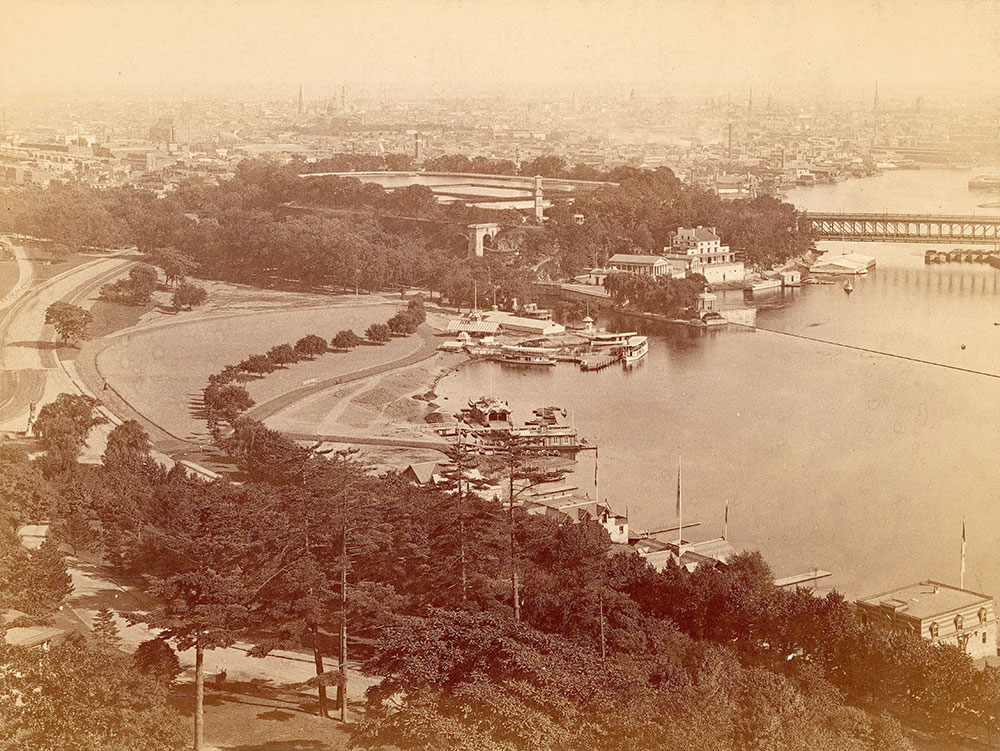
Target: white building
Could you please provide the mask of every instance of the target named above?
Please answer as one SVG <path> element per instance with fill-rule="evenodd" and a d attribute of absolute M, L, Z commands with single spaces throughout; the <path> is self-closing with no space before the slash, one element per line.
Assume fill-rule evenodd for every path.
<path fill-rule="evenodd" d="M 608 260 L 608 267 L 613 271 L 633 273 L 655 277 L 671 274 L 671 264 L 663 257 L 651 255 L 629 254 L 616 254 Z"/>
<path fill-rule="evenodd" d="M 745 275 L 744 263 L 736 260 L 736 254 L 729 247 L 721 245 L 721 238 L 716 234 L 714 226 L 709 228 L 699 226 L 694 228 L 679 227 L 677 232 L 670 232 L 670 246 L 667 250 L 666 258 L 686 274 L 702 274 L 710 284 L 744 281 Z"/>
<path fill-rule="evenodd" d="M 502 332 L 509 333 L 529 334 L 537 336 L 549 336 L 564 333 L 566 329 L 563 325 L 550 320 L 542 320 L 518 316 L 502 311 L 495 311 L 485 314 L 485 321 L 498 323 Z"/>

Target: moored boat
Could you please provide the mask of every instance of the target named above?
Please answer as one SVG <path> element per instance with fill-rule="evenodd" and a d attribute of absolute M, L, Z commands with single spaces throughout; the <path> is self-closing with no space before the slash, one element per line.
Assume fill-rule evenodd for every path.
<path fill-rule="evenodd" d="M 540 347 L 528 347 L 510 345 L 502 347 L 498 360 L 503 364 L 518 366 L 554 366 L 556 362 L 553 350 Z"/>
<path fill-rule="evenodd" d="M 636 336 L 638 332 L 634 331 L 626 332 L 613 332 L 599 331 L 601 332 L 583 333 L 588 339 L 592 348 L 618 347 L 625 346 L 630 338 Z"/>
<path fill-rule="evenodd" d="M 645 336 L 632 336 L 626 343 L 623 349 L 622 356 L 623 362 L 627 365 L 637 361 L 645 357 L 648 352 L 648 338 Z"/>

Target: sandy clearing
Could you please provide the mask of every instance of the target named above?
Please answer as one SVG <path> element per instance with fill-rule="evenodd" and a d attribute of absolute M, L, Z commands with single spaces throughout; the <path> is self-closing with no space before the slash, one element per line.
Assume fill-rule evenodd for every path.
<path fill-rule="evenodd" d="M 438 353 L 421 363 L 364 379 L 352 388 L 342 386 L 329 389 L 310 395 L 269 417 L 266 422 L 270 427 L 290 433 L 301 433 L 319 435 L 346 435 L 426 438 L 433 433 L 433 427 L 424 421 L 424 416 L 433 409 L 426 402 L 412 397 L 426 392 L 439 376 L 464 360 L 464 355 L 445 353 Z"/>

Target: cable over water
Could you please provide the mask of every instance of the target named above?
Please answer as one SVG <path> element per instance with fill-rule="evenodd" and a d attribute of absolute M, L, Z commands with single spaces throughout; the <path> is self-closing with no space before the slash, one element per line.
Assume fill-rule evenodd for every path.
<path fill-rule="evenodd" d="M 730 322 L 730 325 L 738 326 L 745 329 L 756 330 L 829 345 L 862 352 L 948 369 L 956 371 L 1000 379 L 1000 374 L 963 367 L 899 354 L 830 340 L 763 327 L 758 325 L 754 326 Z"/>

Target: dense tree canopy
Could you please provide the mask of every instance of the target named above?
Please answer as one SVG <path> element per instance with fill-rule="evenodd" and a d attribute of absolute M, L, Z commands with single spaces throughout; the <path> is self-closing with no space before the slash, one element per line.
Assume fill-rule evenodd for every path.
<path fill-rule="evenodd" d="M 129 657 L 114 649 L 89 647 L 78 634 L 47 651 L 7 646 L 0 638 L 0 662 L 4 667 L 0 688 L 0 751 L 50 751 L 54 749 L 72 749 L 76 751 L 179 751 L 185 747 L 180 715 L 166 706 L 167 690 L 164 684 L 145 677 L 134 668 Z"/>

